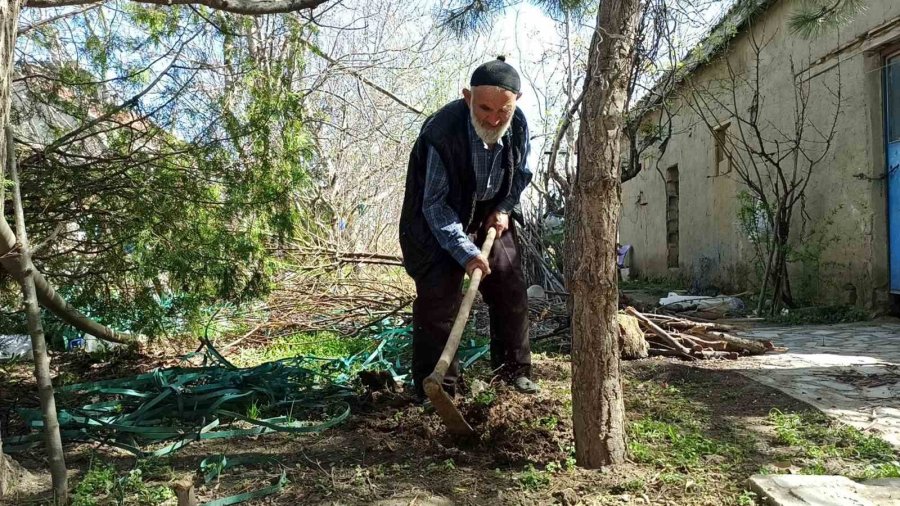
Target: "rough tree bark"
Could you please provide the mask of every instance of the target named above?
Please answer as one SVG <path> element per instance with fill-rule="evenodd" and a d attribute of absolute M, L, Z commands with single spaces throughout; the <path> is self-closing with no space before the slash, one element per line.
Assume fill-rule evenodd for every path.
<path fill-rule="evenodd" d="M 33 269 L 26 271 L 20 281 L 22 287 L 28 330 L 31 336 L 34 360 L 34 368 L 42 414 L 45 442 L 52 480 L 53 492 L 57 504 L 64 505 L 68 503 L 67 479 L 66 468 L 50 371 L 50 362 L 34 282 Z M 24 265 L 30 265 L 30 254 L 25 227 L 18 173 L 15 161 L 12 128 L 8 125 L 5 129 L 8 171 L 13 185 L 13 200 L 16 226 L 19 239 L 18 248 L 9 254 L 22 257 Z"/>
<path fill-rule="evenodd" d="M 624 406 L 621 383 L 617 316 L 618 294 L 615 259 L 621 191 L 619 176 L 620 151 L 628 82 L 640 7 L 640 0 L 606 0 L 600 4 L 595 32 L 591 43 L 578 142 L 578 171 L 567 214 L 568 283 L 572 299 L 572 368 L 573 420 L 577 462 L 581 467 L 594 468 L 623 463 L 626 456 Z"/>

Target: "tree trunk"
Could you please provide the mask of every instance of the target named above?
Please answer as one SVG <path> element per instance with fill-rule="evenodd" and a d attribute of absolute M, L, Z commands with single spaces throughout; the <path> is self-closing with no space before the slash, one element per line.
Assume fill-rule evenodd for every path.
<path fill-rule="evenodd" d="M 616 250 L 621 191 L 619 176 L 620 146 L 636 27 L 639 16 L 639 0 L 608 0 L 601 3 L 597 18 L 597 26 L 591 44 L 578 143 L 578 173 L 575 181 L 573 198 L 567 209 L 568 282 L 570 286 L 572 313 L 573 420 L 577 463 L 582 467 L 593 468 L 622 463 L 626 456 L 624 406 L 621 381 L 617 315 L 618 295 L 616 269 Z"/>
<path fill-rule="evenodd" d="M 8 125 L 10 108 L 10 92 L 14 47 L 17 29 L 17 22 L 20 5 L 18 0 L 0 0 L 0 131 L 5 131 L 5 127 Z M 2 441 L 0 441 L 0 499 L 8 493 L 7 482 L 10 477 L 6 477 L 7 471 L 6 458 L 2 452 Z M 6 142 L 0 142 L 0 161 L 6 162 Z"/>
<path fill-rule="evenodd" d="M 22 286 L 28 328 L 32 341 L 35 374 L 43 419 L 45 442 L 51 475 L 54 495 L 57 504 L 63 505 L 68 504 L 67 475 L 53 388 L 50 372 L 50 362 L 42 324 L 33 275 L 33 268 L 26 271 L 20 282 Z M 20 240 L 19 249 L 16 254 L 21 256 L 25 265 L 30 265 L 30 253 L 25 228 L 19 179 L 15 161 L 12 128 L 7 125 L 5 131 L 7 150 L 7 161 L 10 177 L 13 183 L 13 200 L 17 232 Z"/>
<path fill-rule="evenodd" d="M 787 277 L 788 273 L 787 267 L 790 225 L 789 222 L 790 218 L 788 214 L 785 218 L 784 213 L 779 213 L 779 216 L 773 239 L 773 243 L 775 255 L 771 273 L 772 277 L 772 301 L 770 315 L 776 315 L 783 307 L 792 305 L 792 298 Z"/>

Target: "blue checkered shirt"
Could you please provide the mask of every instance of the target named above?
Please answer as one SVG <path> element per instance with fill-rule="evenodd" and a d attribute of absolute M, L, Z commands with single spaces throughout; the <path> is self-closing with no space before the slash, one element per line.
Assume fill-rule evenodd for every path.
<path fill-rule="evenodd" d="M 423 207 L 424 216 L 440 245 L 463 267 L 473 258 L 481 253 L 479 248 L 469 239 L 457 214 L 446 202 L 448 191 L 448 181 L 445 167 L 434 147 L 428 147 L 426 177 Z M 477 135 L 471 122 L 467 122 L 476 182 L 476 201 L 486 201 L 494 198 L 502 185 L 504 173 L 501 153 L 503 149 L 502 139 L 492 147 L 487 147 Z M 521 194 L 533 177 L 527 162 L 530 146 L 528 139 L 528 128 L 525 124 L 524 158 L 520 166 L 515 168 L 509 195 L 498 205 L 497 210 L 509 212 L 518 204 Z"/>

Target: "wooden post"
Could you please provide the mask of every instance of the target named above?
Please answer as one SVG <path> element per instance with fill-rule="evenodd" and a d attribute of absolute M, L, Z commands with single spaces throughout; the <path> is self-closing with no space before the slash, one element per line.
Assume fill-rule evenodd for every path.
<path fill-rule="evenodd" d="M 28 328 L 32 341 L 36 379 L 43 418 L 45 442 L 49 462 L 54 494 L 57 504 L 63 505 L 68 504 L 67 476 L 53 389 L 50 373 L 50 364 L 44 332 L 42 327 L 32 268 L 26 270 L 20 281 L 22 287 Z M 14 154 L 13 134 L 11 127 L 7 126 L 5 132 L 7 147 L 7 164 L 13 185 L 13 200 L 18 241 L 18 252 L 10 252 L 20 254 L 25 265 L 31 266 L 30 253 L 25 228 L 20 185 Z"/>
<path fill-rule="evenodd" d="M 193 485 L 193 481 L 189 476 L 180 480 L 173 485 L 173 490 L 176 494 L 178 506 L 197 506 L 198 502 L 195 494 L 195 490 Z"/>

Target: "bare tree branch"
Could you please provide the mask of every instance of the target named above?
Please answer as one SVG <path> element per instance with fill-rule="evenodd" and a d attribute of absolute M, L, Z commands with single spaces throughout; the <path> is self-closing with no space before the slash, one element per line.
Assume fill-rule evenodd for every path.
<path fill-rule="evenodd" d="M 284 13 L 315 8 L 330 0 L 132 0 L 138 3 L 143 3 L 161 5 L 180 5 L 199 4 L 215 9 L 239 14 L 258 15 L 276 13 Z M 99 3 L 103 0 L 29 0 L 25 2 L 25 7 L 48 8 Z"/>

